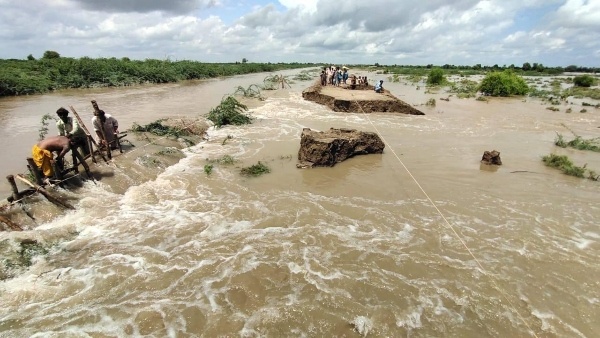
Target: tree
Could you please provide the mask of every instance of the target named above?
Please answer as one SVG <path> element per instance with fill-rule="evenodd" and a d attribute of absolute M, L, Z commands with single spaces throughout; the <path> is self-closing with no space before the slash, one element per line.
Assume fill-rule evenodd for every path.
<path fill-rule="evenodd" d="M 247 63 L 249 61 L 245 58 L 243 58 L 242 61 L 243 64 Z"/>
<path fill-rule="evenodd" d="M 30 54 L 27 56 L 27 60 L 34 61 L 32 60 L 36 60 L 35 57 L 34 58 L 32 54 Z"/>
<path fill-rule="evenodd" d="M 525 62 L 522 67 L 522 70 L 525 71 L 531 70 L 531 68 L 532 68 L 530 63 L 526 62 Z"/>
<path fill-rule="evenodd" d="M 45 59 L 55 59 L 60 58 L 60 54 L 58 52 L 54 51 L 51 51 L 49 50 L 44 52 L 43 57 Z"/>

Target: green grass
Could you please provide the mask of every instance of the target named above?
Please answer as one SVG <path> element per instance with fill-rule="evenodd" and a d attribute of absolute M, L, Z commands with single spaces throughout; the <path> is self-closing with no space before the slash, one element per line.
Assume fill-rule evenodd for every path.
<path fill-rule="evenodd" d="M 245 167 L 241 169 L 241 174 L 245 176 L 249 176 L 256 177 L 270 172 L 271 171 L 269 167 L 259 161 L 258 163 L 249 167 Z"/>

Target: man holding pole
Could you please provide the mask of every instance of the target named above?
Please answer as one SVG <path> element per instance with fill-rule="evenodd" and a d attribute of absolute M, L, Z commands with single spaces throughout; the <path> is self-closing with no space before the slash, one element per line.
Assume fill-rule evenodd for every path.
<path fill-rule="evenodd" d="M 110 146 L 112 150 L 117 148 L 118 121 L 113 117 L 109 114 L 107 114 L 102 110 L 98 110 L 93 114 L 95 115 L 92 119 L 92 124 L 95 131 L 97 135 L 101 145 Z"/>

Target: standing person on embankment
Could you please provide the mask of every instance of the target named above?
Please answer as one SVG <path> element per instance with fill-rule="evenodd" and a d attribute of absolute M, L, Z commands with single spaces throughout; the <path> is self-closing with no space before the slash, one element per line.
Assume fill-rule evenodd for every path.
<path fill-rule="evenodd" d="M 111 149 L 116 149 L 117 145 L 118 121 L 113 117 L 109 114 L 107 114 L 102 110 L 95 111 L 95 115 L 92 119 L 92 124 L 95 131 L 97 135 L 101 145 L 109 146 L 110 144 Z"/>
<path fill-rule="evenodd" d="M 61 107 L 56 112 L 59 118 L 56 124 L 58 131 L 60 136 L 66 136 L 70 138 L 76 146 L 81 148 L 83 157 L 87 156 L 89 153 L 89 149 L 88 145 L 87 136 L 85 132 L 79 125 L 76 119 L 68 116 L 69 112 L 65 108 Z M 74 164 L 78 163 L 74 159 Z"/>

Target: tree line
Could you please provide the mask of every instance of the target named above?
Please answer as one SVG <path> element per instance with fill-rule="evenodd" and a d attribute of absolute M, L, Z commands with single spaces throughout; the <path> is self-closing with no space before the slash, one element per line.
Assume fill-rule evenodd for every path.
<path fill-rule="evenodd" d="M 0 96 L 11 96 L 43 93 L 59 89 L 127 86 L 145 83 L 151 83 L 155 84 L 177 82 L 183 80 L 203 79 L 244 74 L 310 67 L 315 64 L 297 63 L 253 63 L 244 58 L 242 62 L 228 63 L 206 63 L 186 60 L 178 61 L 152 59 L 140 60 L 132 60 L 126 57 L 120 58 L 95 58 L 83 57 L 79 58 L 63 57 L 56 51 L 46 51 L 41 59 L 37 59 L 30 54 L 26 59 L 0 59 Z"/>

